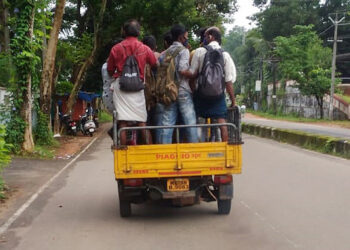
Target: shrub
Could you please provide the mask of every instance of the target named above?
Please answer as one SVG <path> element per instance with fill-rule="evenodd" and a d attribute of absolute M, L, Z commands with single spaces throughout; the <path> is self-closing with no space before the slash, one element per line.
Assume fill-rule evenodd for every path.
<path fill-rule="evenodd" d="M 48 126 L 49 121 L 49 117 L 41 111 L 39 109 L 38 114 L 38 122 L 34 132 L 34 135 L 35 143 L 39 145 L 52 145 L 53 143 L 53 135 Z"/>
<path fill-rule="evenodd" d="M 4 191 L 5 187 L 4 182 L 2 178 L 2 174 L 1 174 L 4 167 L 5 167 L 9 164 L 11 160 L 10 153 L 10 149 L 11 145 L 6 143 L 5 138 L 6 133 L 5 132 L 6 130 L 4 126 L 0 125 L 0 199 L 4 199 L 5 197 Z"/>
<path fill-rule="evenodd" d="M 12 116 L 6 127 L 6 133 L 5 138 L 6 142 L 7 142 L 13 145 L 11 149 L 15 153 L 17 153 L 21 150 L 21 146 L 24 140 L 24 132 L 26 125 L 26 124 L 20 117 L 16 116 Z"/>

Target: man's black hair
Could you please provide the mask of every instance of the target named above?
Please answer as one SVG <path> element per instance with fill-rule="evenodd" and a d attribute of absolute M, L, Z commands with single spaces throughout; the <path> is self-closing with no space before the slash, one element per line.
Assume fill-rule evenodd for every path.
<path fill-rule="evenodd" d="M 154 36 L 152 35 L 148 35 L 144 37 L 142 41 L 142 43 L 146 45 L 153 51 L 155 51 L 157 46 L 156 45 L 156 40 Z"/>
<path fill-rule="evenodd" d="M 187 32 L 186 28 L 182 25 L 178 24 L 175 24 L 171 29 L 171 33 L 173 40 L 173 41 L 177 41 L 181 35 L 183 35 Z"/>
<path fill-rule="evenodd" d="M 197 34 L 200 38 L 200 42 L 203 43 L 205 35 L 205 33 L 208 28 L 209 27 L 204 27 L 200 28 L 197 32 Z"/>
<path fill-rule="evenodd" d="M 125 37 L 131 36 L 134 37 L 138 37 L 140 33 L 140 26 L 139 22 L 135 19 L 131 19 L 127 21 L 126 21 L 123 26 L 123 30 L 125 34 Z"/>
<path fill-rule="evenodd" d="M 169 47 L 173 42 L 173 40 L 172 35 L 170 31 L 166 32 L 163 36 L 163 40 L 168 44 Z"/>
<path fill-rule="evenodd" d="M 221 33 L 219 29 L 220 28 L 215 27 L 211 27 L 207 29 L 206 32 L 209 35 L 213 36 L 215 40 L 216 41 L 221 45 L 222 40 L 221 39 Z"/>

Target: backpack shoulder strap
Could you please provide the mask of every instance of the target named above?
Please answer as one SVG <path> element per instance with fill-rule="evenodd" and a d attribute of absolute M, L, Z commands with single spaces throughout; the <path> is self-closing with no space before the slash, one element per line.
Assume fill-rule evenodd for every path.
<path fill-rule="evenodd" d="M 212 46 L 206 45 L 202 48 L 204 48 L 208 51 L 206 52 L 211 51 L 214 49 L 211 47 Z"/>
<path fill-rule="evenodd" d="M 176 48 L 172 53 L 169 52 L 172 57 L 175 58 L 181 51 L 185 49 L 185 47 L 181 46 L 178 47 L 180 48 Z"/>
<path fill-rule="evenodd" d="M 126 56 L 127 58 L 128 56 L 127 51 L 125 46 L 121 43 L 120 44 L 123 49 L 124 49 Z"/>

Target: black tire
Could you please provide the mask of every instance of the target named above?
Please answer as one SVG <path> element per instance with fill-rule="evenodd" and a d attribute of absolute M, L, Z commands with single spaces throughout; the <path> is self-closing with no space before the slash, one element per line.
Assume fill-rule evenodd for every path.
<path fill-rule="evenodd" d="M 73 136 L 77 136 L 77 132 L 75 131 L 73 131 L 72 134 Z"/>
<path fill-rule="evenodd" d="M 90 133 L 90 137 L 94 136 L 92 135 L 94 134 L 90 132 L 89 135 Z"/>
<path fill-rule="evenodd" d="M 119 199 L 120 215 L 122 217 L 130 217 L 131 215 L 131 203 L 128 201 Z"/>
<path fill-rule="evenodd" d="M 232 200 L 231 199 L 225 200 L 221 200 L 219 198 L 217 202 L 218 206 L 218 212 L 219 214 L 228 215 L 230 213 L 231 207 L 231 202 Z"/>

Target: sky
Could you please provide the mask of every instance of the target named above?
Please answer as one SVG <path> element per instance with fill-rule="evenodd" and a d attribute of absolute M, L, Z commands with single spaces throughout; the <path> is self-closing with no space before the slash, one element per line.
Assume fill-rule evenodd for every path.
<path fill-rule="evenodd" d="M 237 4 L 239 8 L 237 12 L 233 15 L 234 21 L 232 24 L 224 24 L 228 32 L 232 27 L 237 26 L 242 26 L 248 29 L 255 27 L 255 25 L 251 24 L 250 25 L 250 20 L 249 20 L 245 17 L 248 17 L 259 11 L 259 9 L 253 6 L 253 0 L 238 0 L 237 3 L 239 4 Z"/>

